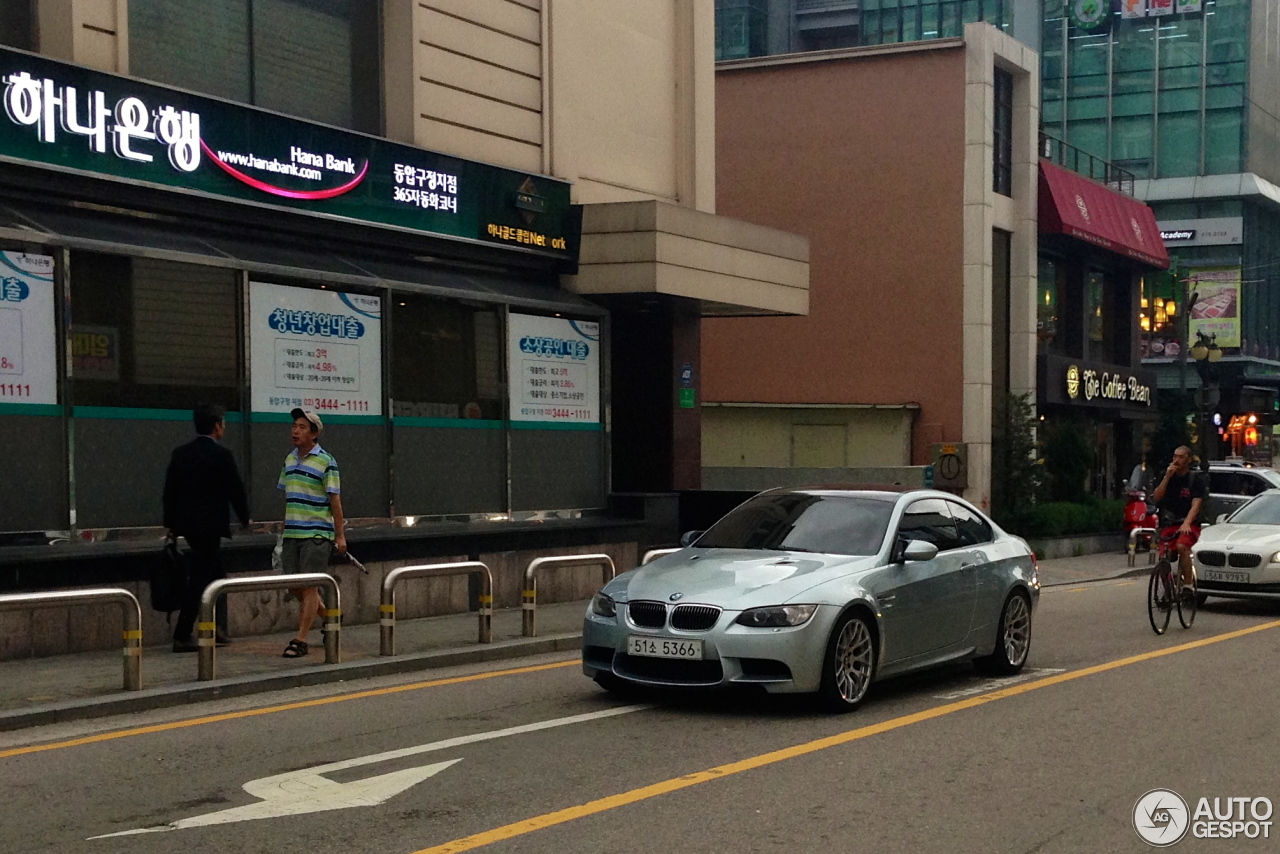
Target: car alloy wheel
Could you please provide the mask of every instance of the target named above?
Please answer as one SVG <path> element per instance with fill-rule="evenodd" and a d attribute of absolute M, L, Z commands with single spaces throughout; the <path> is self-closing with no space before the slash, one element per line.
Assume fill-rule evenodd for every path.
<path fill-rule="evenodd" d="M 1027 660 L 1031 643 L 1031 611 L 1029 601 L 1022 592 L 1013 592 L 1006 601 L 1001 614 L 994 650 L 991 655 L 974 659 L 974 666 L 982 673 L 994 675 L 1012 675 L 1021 671 Z"/>
<path fill-rule="evenodd" d="M 1002 640 L 1005 652 L 1005 660 L 1012 666 L 1020 668 L 1025 662 L 1029 652 L 1031 636 L 1031 619 L 1029 606 L 1021 595 L 1015 595 L 1010 598 L 1005 610 L 1003 625 L 1004 630 Z"/>
<path fill-rule="evenodd" d="M 855 614 L 849 614 L 841 621 L 833 633 L 824 665 L 822 692 L 827 705 L 837 711 L 850 711 L 856 708 L 864 699 L 874 676 L 875 662 L 875 647 L 870 628 L 865 618 Z"/>

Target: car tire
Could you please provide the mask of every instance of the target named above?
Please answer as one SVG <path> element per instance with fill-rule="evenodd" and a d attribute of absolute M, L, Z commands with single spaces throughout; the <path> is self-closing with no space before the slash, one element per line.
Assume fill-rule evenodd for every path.
<path fill-rule="evenodd" d="M 998 627 L 995 649 L 991 655 L 973 659 L 975 666 L 981 673 L 993 675 L 1014 675 L 1022 670 L 1028 658 L 1031 644 L 1031 606 L 1026 596 L 1019 591 L 1010 594 L 1003 607 Z"/>
<path fill-rule="evenodd" d="M 842 616 L 833 629 L 824 656 L 819 697 L 822 706 L 831 712 L 844 713 L 857 709 L 865 699 L 875 675 L 877 652 L 874 632 L 868 618 L 857 612 L 849 612 Z"/>

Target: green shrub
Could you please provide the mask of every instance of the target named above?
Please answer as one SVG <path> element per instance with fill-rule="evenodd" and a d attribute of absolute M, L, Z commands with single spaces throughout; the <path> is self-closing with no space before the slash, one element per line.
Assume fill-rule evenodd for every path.
<path fill-rule="evenodd" d="M 1011 532 L 1027 538 L 1038 538 L 1107 533 L 1122 533 L 1123 527 L 1124 501 L 1119 499 L 1099 499 L 1087 497 L 1083 502 L 1052 502 L 1033 505 L 1002 523 Z"/>

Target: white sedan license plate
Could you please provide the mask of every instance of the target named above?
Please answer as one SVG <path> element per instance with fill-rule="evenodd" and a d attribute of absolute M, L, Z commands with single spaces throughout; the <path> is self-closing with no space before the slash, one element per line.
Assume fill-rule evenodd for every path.
<path fill-rule="evenodd" d="M 1215 571 L 1213 570 L 1205 570 L 1204 576 L 1206 581 L 1215 581 L 1239 583 L 1248 584 L 1250 579 L 1249 573 Z"/>
<path fill-rule="evenodd" d="M 694 660 L 703 660 L 703 648 L 701 640 L 683 640 L 632 635 L 628 637 L 628 655 L 671 659 Z"/>

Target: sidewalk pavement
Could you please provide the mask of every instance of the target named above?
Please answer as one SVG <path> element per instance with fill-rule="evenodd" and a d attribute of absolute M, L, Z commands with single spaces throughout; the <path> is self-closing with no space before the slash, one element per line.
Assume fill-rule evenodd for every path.
<path fill-rule="evenodd" d="M 395 656 L 381 657 L 378 624 L 344 626 L 342 630 L 342 664 L 325 665 L 322 643 L 312 643 L 310 655 L 302 659 L 284 659 L 279 655 L 293 635 L 285 633 L 236 639 L 231 646 L 217 649 L 217 680 L 197 682 L 197 655 L 172 653 L 168 644 L 144 647 L 142 659 L 143 691 L 122 691 L 122 664 L 120 650 L 73 654 L 0 662 L 0 731 L 181 705 L 296 687 L 489 661 L 507 660 L 550 652 L 579 650 L 585 601 L 540 605 L 537 610 L 538 637 L 523 638 L 521 609 L 499 609 L 493 616 L 491 644 L 478 644 L 478 616 L 471 613 L 397 622 Z M 1038 570 L 1043 587 L 1063 586 L 1147 573 L 1146 555 L 1139 554 L 1135 567 L 1129 568 L 1124 552 L 1040 561 Z"/>

